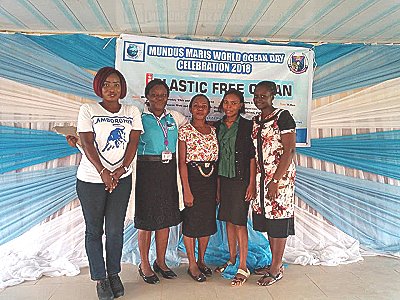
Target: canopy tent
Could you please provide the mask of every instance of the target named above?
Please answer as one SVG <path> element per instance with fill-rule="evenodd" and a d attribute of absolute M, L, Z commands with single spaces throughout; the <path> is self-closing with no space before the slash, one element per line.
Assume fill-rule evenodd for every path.
<path fill-rule="evenodd" d="M 313 91 L 312 130 L 312 147 L 298 149 L 296 236 L 289 239 L 285 258 L 287 262 L 306 264 L 336 264 L 360 260 L 360 247 L 371 252 L 400 256 L 400 212 L 399 105 L 394 101 L 400 97 L 399 80 L 399 45 L 331 44 L 301 44 L 315 50 L 316 67 Z M 68 146 L 64 138 L 51 131 L 54 125 L 75 125 L 80 103 L 97 101 L 92 91 L 93 73 L 102 66 L 114 65 L 115 39 L 94 37 L 86 34 L 45 35 L 1 34 L 0 39 L 0 82 L 0 210 L 1 214 L 0 251 L 0 288 L 43 275 L 74 275 L 87 263 L 83 247 L 84 225 L 74 187 L 74 174 L 79 157 L 78 151 Z M 100 32 L 114 35 L 126 30 L 133 33 L 170 34 L 175 38 L 204 39 L 203 35 L 211 35 L 214 41 L 268 44 L 272 40 L 338 41 L 347 42 L 351 33 L 353 42 L 396 41 L 396 22 L 400 5 L 370 1 L 320 1 L 285 1 L 285 5 L 280 6 L 274 1 L 234 1 L 134 1 L 116 1 L 114 6 L 108 1 L 30 1 L 3 1 L 0 5 L 0 20 L 2 28 L 14 31 L 65 31 Z M 123 261 L 138 263 L 136 230 L 132 225 L 132 211 L 126 221 Z M 171 266 L 180 262 L 175 248 L 179 243 L 179 228 L 173 228 L 167 257 Z M 209 256 L 221 252 L 218 246 L 225 237 L 218 235 L 211 240 Z M 361 19 L 375 22 L 372 28 L 363 27 Z M 340 10 L 340 18 L 331 17 Z"/>
<path fill-rule="evenodd" d="M 51 1 L 41 0 L 2 0 L 0 4 L 0 22 L 2 30 L 10 32 L 69 33 L 79 33 L 100 34 L 108 36 L 117 36 L 122 33 L 150 35 L 179 35 L 230 39 L 238 37 L 249 39 L 267 39 L 271 41 L 292 41 L 346 43 L 399 43 L 400 39 L 398 18 L 399 20 L 400 4 L 396 1 L 362 0 L 345 1 L 341 0 L 286 0 L 282 1 L 266 0 L 117 0 L 55 0 Z"/>

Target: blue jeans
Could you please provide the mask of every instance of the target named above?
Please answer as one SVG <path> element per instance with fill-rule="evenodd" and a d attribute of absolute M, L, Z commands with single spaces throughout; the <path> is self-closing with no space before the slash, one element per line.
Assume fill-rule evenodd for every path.
<path fill-rule="evenodd" d="M 85 238 L 85 247 L 89 262 L 90 272 L 92 280 L 101 280 L 107 278 L 106 271 L 110 275 L 118 274 L 121 270 L 121 266 L 120 262 L 122 253 L 123 241 L 124 221 L 131 191 L 132 185 L 132 176 L 130 175 L 120 180 L 117 188 L 111 193 L 105 190 L 105 183 L 90 183 L 77 180 L 76 186 L 78 197 L 80 201 L 86 225 Z M 103 254 L 103 245 L 102 240 L 104 223 L 105 223 L 106 245 L 105 243 L 106 255 L 106 263 L 105 265 Z"/>

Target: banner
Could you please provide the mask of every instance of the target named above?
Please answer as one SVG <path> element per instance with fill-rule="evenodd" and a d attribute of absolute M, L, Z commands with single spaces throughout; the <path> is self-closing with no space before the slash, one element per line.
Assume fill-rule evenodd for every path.
<path fill-rule="evenodd" d="M 168 107 L 189 116 L 188 103 L 193 96 L 200 93 L 205 94 L 209 97 L 212 107 L 209 117 L 210 122 L 219 119 L 223 115 L 217 110 L 224 93 L 231 88 L 235 88 L 243 92 L 245 97 L 246 117 L 250 118 L 260 112 L 253 103 L 253 94 L 255 85 L 259 82 L 265 80 L 275 81 L 278 91 L 273 106 L 289 110 L 295 119 L 297 128 L 297 146 L 309 146 L 310 110 L 311 106 L 314 53 L 311 49 L 299 47 L 242 44 L 230 43 L 193 41 L 158 38 L 123 34 L 117 39 L 116 58 L 116 68 L 122 72 L 128 81 L 128 93 L 123 102 L 143 106 L 145 101 L 144 90 L 147 82 L 155 78 L 163 79 L 170 88 L 170 96 L 168 102 Z"/>

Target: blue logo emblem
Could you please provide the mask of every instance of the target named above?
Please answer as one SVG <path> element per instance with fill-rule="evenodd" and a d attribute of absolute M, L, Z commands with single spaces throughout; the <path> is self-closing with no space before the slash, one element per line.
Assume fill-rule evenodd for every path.
<path fill-rule="evenodd" d="M 136 58 L 138 57 L 139 50 L 137 46 L 135 45 L 137 44 L 132 44 L 128 46 L 127 51 L 128 56 L 129 56 L 135 59 Z"/>
<path fill-rule="evenodd" d="M 166 125 L 169 131 L 170 130 L 174 130 L 176 127 L 174 122 L 166 121 Z"/>
<path fill-rule="evenodd" d="M 121 144 L 124 148 L 124 143 L 126 143 L 127 142 L 125 138 L 125 134 L 124 129 L 126 128 L 122 126 L 122 128 L 116 128 L 111 131 L 107 139 L 107 142 L 105 146 L 102 151 L 103 152 L 108 151 L 115 148 L 119 148 L 119 147 Z"/>
<path fill-rule="evenodd" d="M 293 52 L 289 57 L 287 63 L 290 70 L 292 72 L 295 74 L 300 74 L 306 72 L 308 68 L 308 59 L 304 53 L 299 53 Z"/>
<path fill-rule="evenodd" d="M 125 61 L 144 62 L 145 60 L 145 48 L 146 44 L 142 42 L 134 42 L 124 41 L 124 49 L 123 60 Z"/>

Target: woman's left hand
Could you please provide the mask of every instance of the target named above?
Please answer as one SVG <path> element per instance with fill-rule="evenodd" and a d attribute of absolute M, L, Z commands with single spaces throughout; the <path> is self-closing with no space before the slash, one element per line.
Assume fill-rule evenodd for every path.
<path fill-rule="evenodd" d="M 256 188 L 254 183 L 250 183 L 247 188 L 246 191 L 245 197 L 245 201 L 250 201 L 256 198 Z"/>
<path fill-rule="evenodd" d="M 267 196 L 271 201 L 275 200 L 278 195 L 278 183 L 273 183 L 275 182 L 271 181 L 267 184 Z"/>
<path fill-rule="evenodd" d="M 112 176 L 114 181 L 117 183 L 119 182 L 119 178 L 124 174 L 126 173 L 125 169 L 121 166 L 119 167 L 112 172 L 111 175 Z"/>

